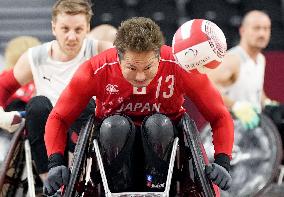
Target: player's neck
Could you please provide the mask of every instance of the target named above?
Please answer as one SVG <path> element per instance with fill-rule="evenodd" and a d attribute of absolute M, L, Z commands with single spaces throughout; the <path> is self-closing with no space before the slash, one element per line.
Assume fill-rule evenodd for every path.
<path fill-rule="evenodd" d="M 65 62 L 67 62 L 75 58 L 77 54 L 71 55 L 65 53 L 58 44 L 57 42 L 52 42 L 51 47 L 49 53 L 49 54 L 51 58 L 52 59 L 56 61 Z"/>
<path fill-rule="evenodd" d="M 253 59 L 256 63 L 257 57 L 261 52 L 261 51 L 260 49 L 255 47 L 251 47 L 247 45 L 241 43 L 240 45 L 251 59 Z"/>

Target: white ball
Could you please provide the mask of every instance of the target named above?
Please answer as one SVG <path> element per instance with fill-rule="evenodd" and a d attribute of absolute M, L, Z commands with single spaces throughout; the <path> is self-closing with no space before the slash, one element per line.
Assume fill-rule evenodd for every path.
<path fill-rule="evenodd" d="M 214 23 L 210 21 L 202 19 L 194 19 L 184 23 L 184 24 L 179 27 L 174 36 L 172 42 L 172 51 L 174 55 L 175 59 L 181 67 L 188 71 L 199 68 L 203 66 L 210 68 L 216 68 L 222 61 L 227 49 L 227 45 L 225 36 L 221 29 Z"/>

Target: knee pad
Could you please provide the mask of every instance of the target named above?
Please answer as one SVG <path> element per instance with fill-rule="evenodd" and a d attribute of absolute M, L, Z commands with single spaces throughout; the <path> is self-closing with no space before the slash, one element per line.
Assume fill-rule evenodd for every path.
<path fill-rule="evenodd" d="M 102 151 L 103 161 L 105 165 L 105 169 L 110 189 L 113 192 L 124 191 L 132 187 L 133 181 L 132 177 L 133 175 L 133 168 L 131 164 L 132 156 L 132 150 L 135 138 L 135 127 L 132 121 L 126 117 L 118 115 L 114 115 L 105 119 L 100 126 L 98 139 L 99 139 L 101 151 Z"/>
<path fill-rule="evenodd" d="M 39 140 L 39 143 L 44 143 L 43 138 L 45 129 L 45 125 L 48 117 L 53 107 L 50 101 L 47 97 L 43 96 L 36 96 L 31 99 L 26 106 L 26 126 L 28 133 L 28 137 L 30 141 L 31 145 L 32 144 Z"/>
<path fill-rule="evenodd" d="M 135 136 L 134 124 L 131 120 L 123 116 L 119 115 L 113 115 L 103 120 L 99 130 L 99 140 L 101 147 L 103 151 L 106 155 L 109 163 L 115 158 L 116 158 L 119 153 L 124 149 L 129 149 L 129 151 L 130 151 L 133 145 Z"/>
<path fill-rule="evenodd" d="M 35 161 L 36 167 L 39 173 L 46 173 L 48 170 L 47 163 L 48 165 L 48 159 L 46 151 L 46 149 L 44 141 L 44 137 L 45 125 L 48 117 L 53 107 L 50 101 L 47 97 L 41 96 L 36 96 L 31 99 L 28 103 L 26 107 L 26 120 L 27 136 L 29 140 L 31 147 L 31 151 L 33 160 Z"/>
<path fill-rule="evenodd" d="M 167 116 L 160 114 L 155 114 L 144 120 L 142 127 L 142 139 L 145 156 L 145 174 L 146 178 L 145 183 L 146 191 L 154 192 L 155 191 L 163 191 L 165 188 L 167 173 L 171 152 L 174 139 L 174 127 L 171 121 Z"/>
<path fill-rule="evenodd" d="M 51 102 L 47 97 L 43 96 L 35 96 L 27 103 L 26 108 L 26 112 L 28 116 L 29 113 L 33 113 L 37 115 L 42 115 L 42 112 L 47 112 L 49 113 L 52 109 L 53 107 Z"/>
<path fill-rule="evenodd" d="M 146 119 L 143 123 L 142 135 L 143 141 L 145 141 L 153 150 L 161 159 L 166 159 L 169 155 L 174 138 L 174 127 L 170 119 L 166 116 L 162 114 L 154 114 Z"/>

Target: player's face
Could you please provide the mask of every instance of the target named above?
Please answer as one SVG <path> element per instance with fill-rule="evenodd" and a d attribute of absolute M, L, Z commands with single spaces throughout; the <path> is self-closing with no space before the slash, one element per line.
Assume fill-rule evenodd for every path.
<path fill-rule="evenodd" d="M 144 87 L 148 85 L 153 79 L 157 73 L 159 65 L 159 57 L 158 53 L 154 51 L 144 52 L 137 53 L 137 52 L 130 51 L 126 51 L 120 61 L 122 73 L 125 79 L 134 86 L 137 87 Z"/>
<path fill-rule="evenodd" d="M 268 44 L 270 39 L 271 31 L 271 24 L 270 20 L 267 16 L 261 15 L 260 16 L 256 16 L 250 19 L 246 25 L 244 27 L 242 36 L 246 39 L 248 46 L 260 50 L 264 49 Z"/>
<path fill-rule="evenodd" d="M 90 27 L 88 23 L 85 15 L 81 14 L 74 15 L 70 15 L 63 13 L 58 15 L 57 14 L 56 20 L 52 22 L 52 30 L 53 34 L 56 38 L 63 53 L 69 57 L 75 57 L 79 52 L 82 46 L 83 41 L 89 31 Z"/>

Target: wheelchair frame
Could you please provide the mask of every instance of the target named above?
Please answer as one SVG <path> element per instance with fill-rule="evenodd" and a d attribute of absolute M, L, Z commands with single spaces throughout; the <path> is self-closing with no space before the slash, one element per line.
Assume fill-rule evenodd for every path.
<path fill-rule="evenodd" d="M 175 138 L 171 154 L 171 158 L 168 171 L 166 185 L 164 192 L 129 192 L 111 193 L 107 181 L 98 142 L 95 138 L 92 142 L 94 135 L 94 119 L 92 116 L 83 130 L 81 130 L 74 153 L 71 169 L 71 174 L 69 182 L 67 186 L 62 193 L 64 197 L 79 196 L 84 196 L 88 192 L 92 193 L 91 196 L 94 196 L 90 187 L 94 187 L 94 183 L 91 179 L 86 181 L 86 177 L 90 177 L 90 171 L 87 172 L 86 168 L 87 164 L 87 160 L 90 155 L 95 155 L 99 169 L 101 175 L 104 192 L 104 196 L 109 197 L 139 197 L 154 196 L 169 197 L 170 195 L 171 181 L 174 169 L 176 155 L 178 147 L 179 138 Z M 200 184 L 202 189 L 202 193 L 204 197 L 214 197 L 215 195 L 212 182 L 207 178 L 204 171 L 205 167 L 205 163 L 203 155 L 200 146 L 201 142 L 199 137 L 199 133 L 193 120 L 190 119 L 188 115 L 185 115 L 183 122 L 183 128 L 185 135 L 186 144 L 189 148 L 191 152 L 191 156 L 194 161 L 193 164 L 196 171 L 195 174 L 197 180 Z"/>
<path fill-rule="evenodd" d="M 20 123 L 20 126 L 15 132 L 12 137 L 9 150 L 2 165 L 0 169 L 0 197 L 9 196 L 14 196 L 19 188 L 23 188 L 23 193 L 27 192 L 30 197 L 35 197 L 35 189 L 33 173 L 33 167 L 32 163 L 31 150 L 29 142 L 25 135 L 25 119 Z M 27 181 L 25 180 L 21 180 L 23 174 L 26 170 Z"/>

